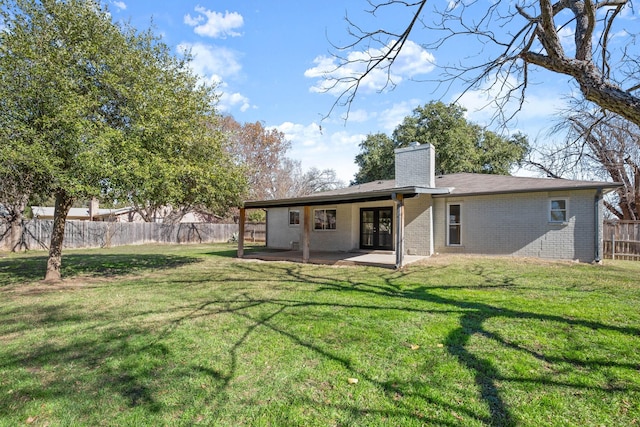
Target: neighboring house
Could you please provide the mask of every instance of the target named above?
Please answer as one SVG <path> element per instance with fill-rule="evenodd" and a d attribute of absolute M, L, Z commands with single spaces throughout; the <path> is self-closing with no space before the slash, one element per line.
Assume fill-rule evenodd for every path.
<path fill-rule="evenodd" d="M 129 207 L 117 209 L 97 209 L 93 211 L 89 208 L 71 208 L 67 216 L 67 220 L 94 221 L 121 222 L 143 222 L 138 217 L 133 208 Z M 52 220 L 54 217 L 54 207 L 31 206 L 34 219 L 45 219 Z"/>
<path fill-rule="evenodd" d="M 304 262 L 309 259 L 309 251 L 396 251 L 396 267 L 403 267 L 405 255 L 429 256 L 438 253 L 482 254 L 577 260 L 587 262 L 600 261 L 602 252 L 602 196 L 617 187 L 617 183 L 462 173 L 434 176 L 435 154 L 433 146 L 416 144 L 410 147 L 396 150 L 395 180 L 378 181 L 292 199 L 257 201 L 246 201 L 240 213 L 243 218 L 247 209 L 265 209 L 267 213 L 267 248 L 302 249 Z M 240 241 L 239 256 L 243 256 L 243 245 Z"/>
<path fill-rule="evenodd" d="M 144 218 L 132 207 L 126 207 L 115 209 L 103 209 L 99 208 L 97 201 L 92 201 L 89 207 L 83 208 L 71 208 L 67 216 L 67 220 L 94 221 L 119 222 L 136 222 L 140 223 L 145 222 Z M 31 206 L 33 217 L 37 219 L 47 219 L 52 220 L 54 217 L 54 207 Z M 196 223 L 205 222 L 202 215 L 194 212 L 189 212 L 182 216 L 179 222 L 184 223 Z M 158 214 L 153 222 L 162 223 L 172 214 L 172 210 L 169 206 L 158 210 Z"/>

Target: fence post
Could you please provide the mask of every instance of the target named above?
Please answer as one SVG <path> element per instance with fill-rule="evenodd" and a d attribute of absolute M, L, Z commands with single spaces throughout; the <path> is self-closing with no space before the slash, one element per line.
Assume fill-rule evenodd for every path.
<path fill-rule="evenodd" d="M 615 232 L 613 232 L 612 235 L 612 260 L 615 260 Z"/>

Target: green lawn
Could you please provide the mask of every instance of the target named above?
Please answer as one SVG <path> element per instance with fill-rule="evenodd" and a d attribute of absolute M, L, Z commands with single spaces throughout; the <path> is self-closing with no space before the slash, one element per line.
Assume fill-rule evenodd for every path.
<path fill-rule="evenodd" d="M 231 245 L 149 246 L 65 252 L 63 271 L 66 280 L 57 286 L 40 284 L 47 261 L 43 252 L 0 257 L 0 425 L 75 426 L 125 425 L 306 426 L 456 426 L 501 425 L 546 426 L 640 426 L 640 263 L 608 261 L 604 266 L 500 258 L 438 257 L 400 271 L 366 267 L 334 267 L 235 260 Z"/>

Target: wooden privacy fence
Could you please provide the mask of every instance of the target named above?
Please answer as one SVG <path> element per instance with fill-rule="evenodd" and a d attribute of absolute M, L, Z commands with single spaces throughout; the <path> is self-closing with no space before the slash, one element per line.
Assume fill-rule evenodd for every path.
<path fill-rule="evenodd" d="M 245 223 L 245 242 L 266 242 L 266 223 Z"/>
<path fill-rule="evenodd" d="M 171 224 L 163 223 L 96 222 L 84 221 L 67 221 L 65 229 L 64 248 L 92 248 L 142 244 L 149 243 L 214 243 L 232 241 L 237 234 L 239 229 L 238 224 L 184 223 Z M 23 223 L 22 231 L 18 249 L 23 250 L 47 249 L 50 243 L 53 220 L 30 220 Z M 265 224 L 247 224 L 245 238 L 254 241 L 264 241 L 265 231 Z M 10 232 L 6 223 L 0 223 L 0 250 L 11 250 Z"/>
<path fill-rule="evenodd" d="M 640 221 L 605 221 L 603 229 L 603 247 L 604 257 L 610 259 L 633 260 L 640 261 Z"/>

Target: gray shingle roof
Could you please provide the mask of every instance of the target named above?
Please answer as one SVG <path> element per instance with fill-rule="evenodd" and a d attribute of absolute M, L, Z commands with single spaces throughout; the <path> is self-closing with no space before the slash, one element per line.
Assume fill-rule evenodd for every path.
<path fill-rule="evenodd" d="M 526 177 L 521 177 L 487 174 L 457 173 L 455 174 L 436 176 L 436 187 L 445 187 L 452 188 L 451 195 L 474 195 L 508 193 L 528 192 L 558 190 L 593 189 L 597 188 L 612 189 L 621 186 L 617 183 L 597 181 L 585 181 L 561 179 Z"/>
<path fill-rule="evenodd" d="M 599 181 L 584 181 L 560 179 L 521 177 L 485 174 L 462 173 L 437 176 L 435 180 L 436 188 L 417 187 L 395 187 L 395 180 L 381 180 L 295 198 L 274 200 L 252 201 L 245 202 L 245 208 L 259 208 L 293 206 L 316 205 L 334 203 L 349 203 L 361 201 L 387 200 L 394 194 L 403 194 L 409 197 L 421 193 L 431 194 L 435 197 L 480 195 L 495 194 L 586 189 L 594 189 L 611 190 L 622 184 Z"/>

